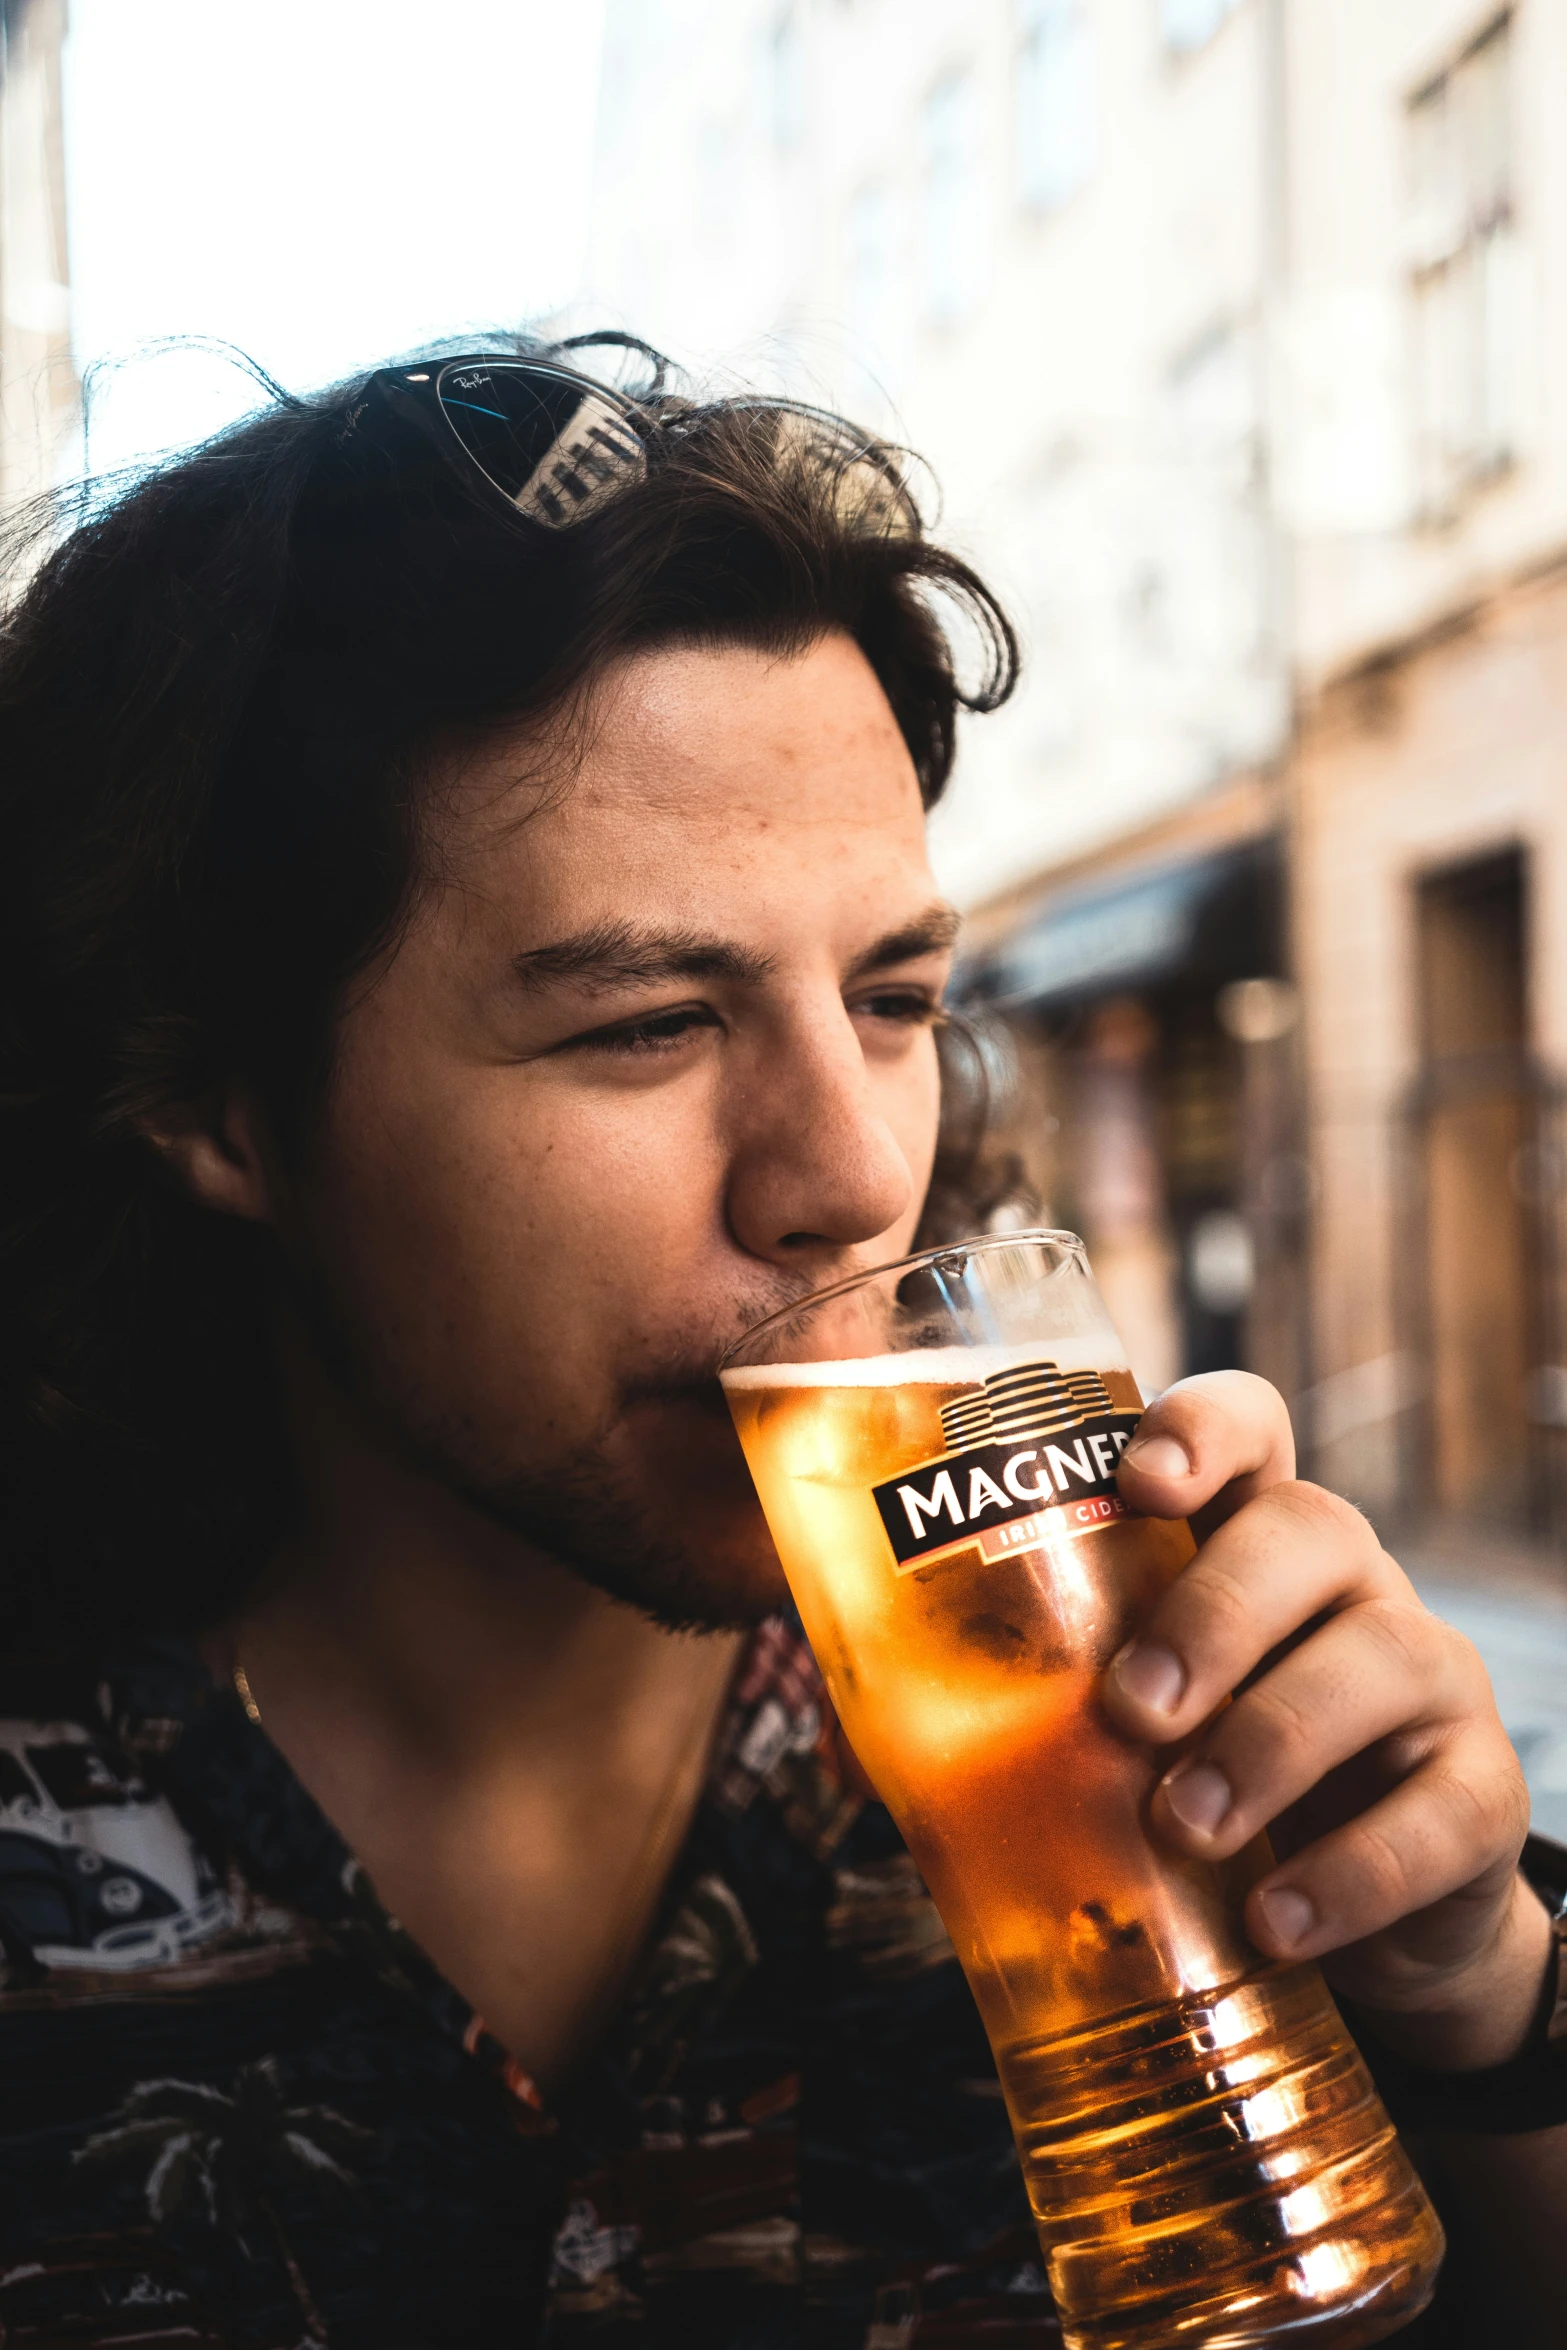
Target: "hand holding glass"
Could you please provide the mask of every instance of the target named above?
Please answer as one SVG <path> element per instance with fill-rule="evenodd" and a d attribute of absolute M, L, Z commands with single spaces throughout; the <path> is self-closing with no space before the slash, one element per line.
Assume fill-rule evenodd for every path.
<path fill-rule="evenodd" d="M 1431 2296 L 1442 2232 L 1315 1966 L 1264 1962 L 1243 1933 L 1242 1903 L 1272 1860 L 1263 1838 L 1225 1865 L 1183 1860 L 1154 1846 L 1144 1827 L 1148 1797 L 1170 1758 L 1115 1733 L 1098 1703 L 1101 1674 L 1196 1548 L 1185 1523 L 1134 1517 L 1119 1499 L 1114 1470 L 1143 1404 L 1076 1237 L 1039 1232 L 981 1239 L 854 1278 L 768 1318 L 726 1358 L 722 1382 L 772 1534 L 840 1720 L 923 1872 L 973 1989 L 996 2057 L 1055 2297 L 1072 2350 L 1156 2350 L 1173 2343 L 1368 2345 L 1406 2323 Z"/>

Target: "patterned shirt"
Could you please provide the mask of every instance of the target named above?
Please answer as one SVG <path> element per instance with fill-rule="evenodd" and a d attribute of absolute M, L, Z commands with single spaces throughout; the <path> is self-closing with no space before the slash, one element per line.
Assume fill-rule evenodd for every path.
<path fill-rule="evenodd" d="M 701 1799 L 644 1953 L 605 2041 L 551 2103 L 377 1901 L 363 1871 L 263 1732 L 184 1644 L 150 1645 L 87 1676 L 14 1671 L 0 1698 L 0 2343 L 203 2350 L 516 2350 L 591 2342 L 596 2350 L 1039 2350 L 1059 2342 L 992 2058 L 942 1924 L 888 1815 L 846 1776 L 819 1676 L 796 1622 L 764 1624 L 744 1652 Z"/>

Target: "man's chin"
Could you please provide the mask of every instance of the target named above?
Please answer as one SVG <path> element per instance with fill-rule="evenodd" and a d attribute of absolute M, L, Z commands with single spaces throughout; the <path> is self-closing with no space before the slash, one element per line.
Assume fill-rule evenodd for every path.
<path fill-rule="evenodd" d="M 469 1498 L 500 1524 L 608 1596 L 635 1609 L 671 1631 L 700 1632 L 748 1629 L 788 1604 L 787 1586 L 764 1526 L 760 1541 L 716 1538 L 698 1550 L 685 1540 L 669 1538 L 649 1522 L 632 1523 L 622 1514 L 601 1518 L 593 1511 L 541 1507 L 537 1495 L 469 1491 Z"/>
<path fill-rule="evenodd" d="M 786 1582 L 731 1427 L 678 1408 L 629 1414 L 608 1441 L 561 1462 L 546 1482 L 535 1477 L 467 1489 L 470 1497 L 493 1518 L 607 1594 L 674 1630 L 743 1629 L 757 1624 L 789 1601 Z"/>
<path fill-rule="evenodd" d="M 524 1543 L 610 1596 L 674 1630 L 713 1630 L 750 1628 L 788 1603 L 787 1587 L 717 1381 L 668 1381 L 631 1394 L 594 1438 L 549 1460 L 510 1464 L 474 1445 L 468 1430 L 406 1407 L 398 1414 L 399 1445 L 411 1462 Z"/>
<path fill-rule="evenodd" d="M 610 1598 L 633 1608 L 667 1630 L 690 1633 L 741 1631 L 753 1628 L 788 1603 L 788 1587 L 775 1559 L 762 1571 L 649 1550 L 636 1557 L 595 1552 L 580 1544 L 573 1553 L 558 1552 L 563 1564 Z"/>

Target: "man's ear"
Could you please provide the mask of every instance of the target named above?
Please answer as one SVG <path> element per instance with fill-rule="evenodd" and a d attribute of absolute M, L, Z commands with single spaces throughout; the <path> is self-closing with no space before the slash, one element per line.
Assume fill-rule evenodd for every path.
<path fill-rule="evenodd" d="M 259 1102 L 247 1088 L 235 1086 L 183 1111 L 170 1111 L 144 1123 L 143 1134 L 164 1159 L 171 1173 L 194 1202 L 210 1209 L 270 1225 L 276 1221 L 275 1159 L 267 1124 Z"/>

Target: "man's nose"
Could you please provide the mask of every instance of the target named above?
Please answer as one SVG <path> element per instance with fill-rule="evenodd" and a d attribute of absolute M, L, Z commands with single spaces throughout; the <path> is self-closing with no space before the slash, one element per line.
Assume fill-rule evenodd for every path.
<path fill-rule="evenodd" d="M 858 1036 L 846 1011 L 835 1017 L 794 1040 L 791 1050 L 766 1058 L 749 1075 L 736 1113 L 727 1200 L 730 1229 L 742 1247 L 758 1258 L 798 1266 L 815 1252 L 825 1257 L 885 1233 L 908 1211 L 915 1184 L 906 1153 L 874 1098 Z"/>

